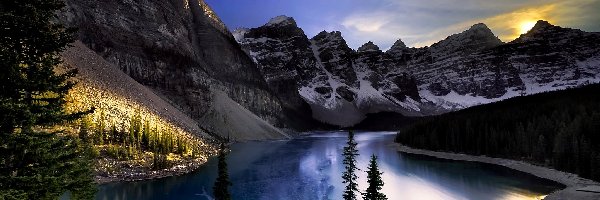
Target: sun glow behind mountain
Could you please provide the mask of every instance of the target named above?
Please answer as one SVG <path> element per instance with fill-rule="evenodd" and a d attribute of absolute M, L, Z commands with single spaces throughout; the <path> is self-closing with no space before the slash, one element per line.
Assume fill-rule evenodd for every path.
<path fill-rule="evenodd" d="M 535 21 L 525 21 L 520 24 L 520 29 L 519 33 L 521 34 L 525 34 L 526 33 L 534 27 L 536 23 Z"/>
<path fill-rule="evenodd" d="M 511 41 L 526 33 L 533 28 L 538 20 L 543 20 L 548 21 L 552 24 L 559 22 L 557 25 L 565 24 L 564 20 L 561 19 L 558 13 L 564 10 L 557 4 L 549 4 L 547 5 L 530 7 L 516 10 L 479 20 L 488 25 L 493 32 L 502 40 L 505 42 Z"/>

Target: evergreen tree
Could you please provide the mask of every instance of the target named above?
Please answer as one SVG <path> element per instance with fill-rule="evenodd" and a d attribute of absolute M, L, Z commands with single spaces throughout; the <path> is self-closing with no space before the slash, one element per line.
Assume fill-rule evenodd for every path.
<path fill-rule="evenodd" d="M 99 144 L 103 144 L 107 143 L 108 140 L 106 132 L 106 122 L 104 111 L 102 111 L 97 121 L 96 132 L 96 133 L 100 139 L 99 142 Z"/>
<path fill-rule="evenodd" d="M 73 39 L 73 30 L 66 29 L 55 21 L 57 11 L 65 6 L 61 0 L 1 0 L 0 5 L 0 74 L 0 142 L 0 199 L 55 199 L 68 190 L 72 192 L 74 199 L 92 199 L 96 189 L 94 185 L 88 150 L 77 139 L 49 129 L 53 126 L 75 121 L 88 112 L 66 113 L 64 109 L 65 97 L 75 83 L 67 81 L 77 73 L 74 69 L 63 74 L 56 74 L 54 68 L 61 63 L 60 54 Z"/>
<path fill-rule="evenodd" d="M 387 200 L 387 198 L 384 194 L 380 192 L 384 184 L 383 180 L 382 180 L 381 176 L 383 173 L 379 171 L 377 162 L 377 158 L 378 157 L 373 154 L 371 157 L 370 163 L 368 168 L 367 175 L 369 185 L 365 193 L 363 193 L 363 199 L 366 200 Z"/>
<path fill-rule="evenodd" d="M 146 119 L 143 126 L 142 137 L 142 141 L 141 141 L 143 149 L 149 149 L 150 133 L 150 123 L 148 119 Z"/>
<path fill-rule="evenodd" d="M 232 184 L 229 180 L 229 176 L 227 171 L 226 152 L 225 144 L 221 143 L 219 151 L 218 160 L 218 176 L 213 188 L 213 192 L 216 200 L 230 200 L 231 198 L 228 188 L 228 187 L 232 185 Z"/>
<path fill-rule="evenodd" d="M 356 181 L 358 177 L 355 173 L 355 171 L 359 170 L 356 165 L 356 158 L 358 155 L 357 144 L 354 139 L 354 135 L 353 131 L 349 131 L 347 145 L 344 149 L 342 156 L 344 156 L 343 164 L 345 165 L 345 171 L 342 176 L 343 180 L 346 185 L 343 195 L 344 200 L 356 200 L 357 198 L 355 192 L 358 192 L 358 185 Z"/>

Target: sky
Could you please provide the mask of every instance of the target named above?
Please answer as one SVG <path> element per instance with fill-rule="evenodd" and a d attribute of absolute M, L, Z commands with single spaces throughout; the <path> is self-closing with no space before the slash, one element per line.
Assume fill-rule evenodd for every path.
<path fill-rule="evenodd" d="M 272 18 L 281 15 L 292 16 L 308 37 L 312 37 L 322 31 L 340 31 L 350 47 L 356 49 L 368 41 L 372 41 L 384 50 L 389 49 L 397 39 L 401 39 L 410 47 L 417 47 L 428 46 L 449 36 L 466 30 L 472 25 L 478 23 L 485 23 L 503 42 L 509 42 L 528 30 L 540 19 L 548 21 L 552 24 L 564 27 L 575 28 L 593 32 L 600 32 L 600 0 L 205 0 L 213 9 L 230 30 L 238 28 L 252 28 L 264 25 Z"/>

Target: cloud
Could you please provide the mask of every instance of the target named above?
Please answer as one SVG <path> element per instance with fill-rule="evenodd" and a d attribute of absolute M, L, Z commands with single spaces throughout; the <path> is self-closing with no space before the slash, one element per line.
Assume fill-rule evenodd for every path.
<path fill-rule="evenodd" d="M 407 45 L 419 47 L 430 45 L 451 35 L 468 29 L 471 25 L 482 22 L 487 24 L 500 39 L 506 42 L 513 40 L 540 18 L 554 24 L 566 27 L 584 28 L 591 31 L 600 29 L 600 12 L 596 12 L 600 5 L 600 0 L 530 0 L 526 1 L 518 0 L 489 1 L 485 0 L 383 0 L 389 2 L 385 6 L 377 8 L 376 13 L 371 10 L 357 10 L 345 16 L 339 24 L 346 30 L 342 30 L 350 46 L 355 48 L 367 41 L 373 41 L 383 49 L 389 48 L 396 40 L 401 38 Z"/>
<path fill-rule="evenodd" d="M 491 28 L 500 39 L 506 42 L 510 41 L 516 38 L 521 34 L 525 33 L 529 29 L 527 28 L 532 28 L 531 23 L 535 24 L 536 20 L 545 20 L 551 23 L 555 22 L 558 16 L 552 15 L 553 11 L 557 9 L 557 5 L 553 4 L 549 4 L 532 8 L 528 8 L 517 10 L 512 12 L 506 13 L 481 20 L 485 23 Z"/>
<path fill-rule="evenodd" d="M 471 20 L 455 26 L 460 26 L 465 27 L 478 22 L 482 22 L 488 25 L 497 36 L 502 40 L 506 42 L 512 41 L 522 34 L 527 32 L 538 20 L 544 20 L 548 21 L 552 24 L 565 27 L 580 28 L 584 28 L 579 24 L 587 24 L 597 22 L 600 16 L 597 12 L 590 12 L 586 11 L 589 7 L 600 8 L 600 1 L 594 0 L 573 0 L 571 1 L 556 1 L 545 4 L 532 6 L 519 9 L 482 19 Z M 591 21 L 587 18 L 596 19 Z"/>
<path fill-rule="evenodd" d="M 376 32 L 381 31 L 381 27 L 389 23 L 392 16 L 387 13 L 378 13 L 374 14 L 365 14 L 353 15 L 346 18 L 341 24 L 348 29 L 354 29 L 361 32 Z"/>

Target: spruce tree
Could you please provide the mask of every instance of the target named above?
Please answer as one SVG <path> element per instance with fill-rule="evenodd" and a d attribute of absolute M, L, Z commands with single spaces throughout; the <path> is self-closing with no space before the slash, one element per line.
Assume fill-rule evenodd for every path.
<path fill-rule="evenodd" d="M 62 62 L 59 54 L 74 40 L 73 31 L 56 22 L 56 12 L 65 6 L 61 0 L 1 0 L 0 6 L 0 84 L 0 199 L 55 199 L 68 190 L 71 191 L 74 199 L 92 199 L 96 189 L 94 184 L 89 149 L 83 145 L 79 139 L 51 129 L 53 126 L 76 121 L 88 112 L 66 113 L 64 109 L 65 97 L 75 83 L 69 81 L 77 72 L 73 70 L 57 75 L 53 69 Z"/>
<path fill-rule="evenodd" d="M 345 171 L 342 176 L 343 180 L 346 185 L 344 190 L 343 197 L 346 200 L 356 200 L 357 198 L 355 192 L 358 192 L 358 185 L 356 181 L 358 177 L 355 173 L 355 171 L 359 170 L 356 165 L 356 158 L 358 155 L 357 144 L 354 139 L 354 135 L 353 131 L 349 131 L 347 145 L 344 149 L 342 155 L 344 157 L 343 162 L 345 166 Z"/>
<path fill-rule="evenodd" d="M 106 122 L 104 111 L 102 111 L 98 119 L 96 129 L 96 133 L 100 139 L 100 144 L 104 144 L 108 143 L 108 140 L 106 132 Z"/>
<path fill-rule="evenodd" d="M 377 156 L 373 155 L 372 154 L 371 158 L 367 173 L 368 183 L 369 185 L 365 193 L 363 193 L 363 199 L 366 200 L 387 200 L 387 198 L 384 194 L 380 192 L 384 184 L 383 180 L 382 180 L 381 176 L 383 173 L 379 171 L 378 165 L 377 162 Z"/>
<path fill-rule="evenodd" d="M 231 196 L 229 192 L 228 187 L 232 185 L 232 184 L 229 180 L 229 176 L 227 171 L 227 167 L 226 156 L 227 155 L 225 145 L 224 143 L 221 143 L 219 151 L 218 160 L 218 176 L 216 181 L 213 187 L 213 191 L 216 200 L 230 200 Z"/>

